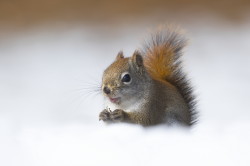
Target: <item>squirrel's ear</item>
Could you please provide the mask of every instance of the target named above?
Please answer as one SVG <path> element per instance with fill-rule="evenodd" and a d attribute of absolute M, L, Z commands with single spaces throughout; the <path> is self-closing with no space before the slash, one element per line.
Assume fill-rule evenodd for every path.
<path fill-rule="evenodd" d="M 121 51 L 117 54 L 116 59 L 117 60 L 125 58 L 124 57 L 123 52 Z"/>
<path fill-rule="evenodd" d="M 138 66 L 139 67 L 141 67 L 143 64 L 143 59 L 139 51 L 137 50 L 136 50 L 133 55 L 132 58 L 132 62 Z"/>

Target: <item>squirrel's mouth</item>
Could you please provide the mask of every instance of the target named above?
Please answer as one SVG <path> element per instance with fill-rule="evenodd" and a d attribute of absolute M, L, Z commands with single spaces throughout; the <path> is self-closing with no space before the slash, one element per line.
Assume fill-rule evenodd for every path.
<path fill-rule="evenodd" d="M 109 97 L 109 100 L 113 103 L 119 104 L 121 99 L 120 97 L 114 98 Z"/>

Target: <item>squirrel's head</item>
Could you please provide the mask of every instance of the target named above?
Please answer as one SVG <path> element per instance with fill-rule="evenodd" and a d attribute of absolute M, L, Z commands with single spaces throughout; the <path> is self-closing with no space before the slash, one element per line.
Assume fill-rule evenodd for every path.
<path fill-rule="evenodd" d="M 144 86 L 148 83 L 146 83 L 149 79 L 149 78 L 148 74 L 147 74 L 143 64 L 143 59 L 139 52 L 140 51 L 135 51 L 132 57 L 126 58 L 124 58 L 123 52 L 119 52 L 116 58 L 115 62 L 112 63 L 104 72 L 102 80 L 102 90 L 104 95 L 111 103 L 122 106 L 127 106 L 125 105 L 131 104 L 132 101 L 136 101 L 135 98 L 139 96 L 142 96 L 146 87 Z"/>

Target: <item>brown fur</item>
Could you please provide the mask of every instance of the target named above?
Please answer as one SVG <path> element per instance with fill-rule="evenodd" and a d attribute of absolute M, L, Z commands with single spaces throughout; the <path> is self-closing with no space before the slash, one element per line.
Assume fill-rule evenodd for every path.
<path fill-rule="evenodd" d="M 122 121 L 140 124 L 146 126 L 164 123 L 172 124 L 177 122 L 178 123 L 186 125 L 192 125 L 195 121 L 195 114 L 196 116 L 194 98 L 192 94 L 192 90 L 185 76 L 182 72 L 180 63 L 181 51 L 187 42 L 177 31 L 167 28 L 156 33 L 152 36 L 152 40 L 146 45 L 143 51 L 136 51 L 131 58 L 124 58 L 123 53 L 119 51 L 115 62 L 110 65 L 105 71 L 103 77 L 103 87 L 108 87 L 112 90 L 110 94 L 103 94 L 108 97 L 121 97 L 121 101 L 116 104 L 117 109 L 109 111 L 105 110 L 99 114 L 100 120 L 112 122 Z M 121 77 L 124 72 L 129 73 L 132 79 L 131 83 L 126 84 L 121 81 Z M 139 107 L 135 104 L 142 103 Z M 130 106 L 134 106 L 131 111 Z"/>

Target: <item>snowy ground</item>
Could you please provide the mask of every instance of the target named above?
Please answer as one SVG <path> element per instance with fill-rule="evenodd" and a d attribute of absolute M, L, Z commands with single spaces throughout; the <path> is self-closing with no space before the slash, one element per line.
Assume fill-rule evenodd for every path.
<path fill-rule="evenodd" d="M 146 129 L 139 126 L 125 124 L 113 125 L 106 125 L 98 121 L 98 115 L 102 108 L 102 96 L 95 94 L 94 90 L 100 83 L 102 71 L 110 64 L 119 50 L 123 49 L 128 57 L 138 46 L 147 32 L 147 28 L 141 30 L 142 27 L 119 28 L 109 31 L 106 27 L 92 28 L 82 27 L 60 28 L 42 27 L 13 34 L 3 35 L 0 40 L 0 166 L 41 166 L 113 165 L 200 165 L 233 165 L 245 166 L 250 165 L 250 108 L 249 104 L 250 94 L 250 26 L 213 26 L 206 24 L 197 27 L 187 26 L 188 35 L 191 39 L 190 45 L 186 50 L 184 61 L 185 68 L 193 82 L 199 99 L 200 122 L 190 130 L 160 126 Z"/>

